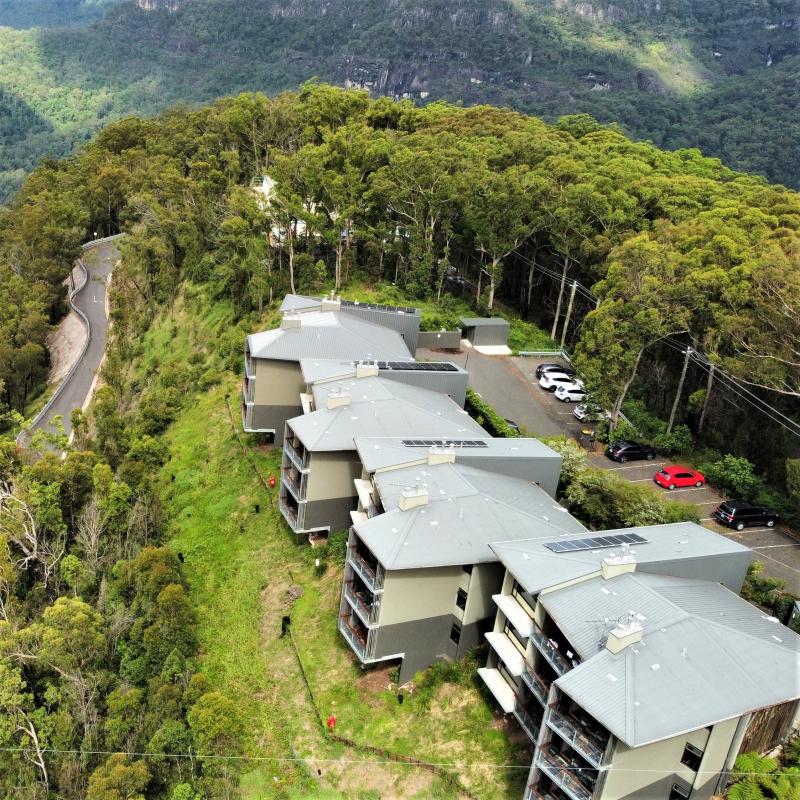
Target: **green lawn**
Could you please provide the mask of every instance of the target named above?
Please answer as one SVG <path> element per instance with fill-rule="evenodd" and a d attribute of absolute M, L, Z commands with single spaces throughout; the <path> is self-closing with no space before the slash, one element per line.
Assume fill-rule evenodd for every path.
<path fill-rule="evenodd" d="M 489 706 L 473 683 L 443 684 L 435 689 L 430 706 L 412 693 L 399 705 L 387 671 L 362 671 L 336 630 L 342 568 L 330 554 L 296 542 L 274 507 L 278 492 L 264 489 L 233 434 L 224 395 L 230 393 L 234 419 L 238 412 L 238 379 L 231 377 L 222 385 L 197 398 L 166 433 L 171 455 L 159 478 L 169 540 L 184 557 L 193 603 L 198 612 L 201 668 L 239 706 L 248 734 L 248 754 L 258 758 L 286 760 L 255 762 L 242 778 L 243 797 L 318 796 L 323 787 L 337 797 L 448 797 L 456 795 L 443 779 L 418 767 L 391 763 L 363 764 L 378 757 L 331 742 L 322 732 L 288 639 L 280 639 L 281 616 L 291 612 L 293 635 L 321 715 L 336 714 L 337 732 L 356 741 L 435 763 L 467 763 L 471 766 L 451 770 L 472 793 L 481 797 L 517 798 L 521 793 L 531 755 L 507 740 L 502 723 L 493 717 Z M 246 449 L 261 475 L 279 474 L 279 453 L 250 445 Z M 314 558 L 320 555 L 328 568 L 322 576 L 315 575 Z"/>

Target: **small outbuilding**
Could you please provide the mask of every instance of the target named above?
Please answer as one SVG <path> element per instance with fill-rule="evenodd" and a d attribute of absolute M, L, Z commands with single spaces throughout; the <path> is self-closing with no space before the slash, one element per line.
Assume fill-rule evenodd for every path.
<path fill-rule="evenodd" d="M 494 317 L 490 318 L 461 318 L 460 322 L 462 330 L 462 336 L 473 346 L 479 346 L 498 347 L 507 346 L 510 325 L 508 321 L 501 318 Z"/>

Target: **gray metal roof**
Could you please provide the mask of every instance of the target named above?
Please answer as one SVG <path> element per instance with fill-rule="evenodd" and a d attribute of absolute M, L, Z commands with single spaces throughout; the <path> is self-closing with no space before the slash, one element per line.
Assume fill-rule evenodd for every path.
<path fill-rule="evenodd" d="M 368 472 L 375 472 L 405 464 L 426 462 L 428 453 L 425 448 L 405 446 L 403 442 L 407 438 L 377 437 L 356 437 L 356 448 L 363 465 Z M 479 457 L 482 461 L 494 458 L 550 458 L 559 459 L 560 456 L 540 441 L 532 438 L 491 438 L 484 434 L 485 438 L 481 437 L 487 446 L 478 450 L 454 447 L 457 461 L 467 461 L 472 457 Z"/>
<path fill-rule="evenodd" d="M 444 463 L 400 468 L 377 474 L 374 478 L 385 512 L 354 526 L 358 535 L 387 569 L 404 569 L 497 561 L 488 543 L 498 538 L 509 539 L 537 534 L 554 538 L 563 532 L 585 534 L 585 528 L 543 490 L 531 482 L 478 469 L 462 464 Z M 429 499 L 427 504 L 403 511 L 399 507 L 400 496 L 407 488 L 426 488 Z"/>
<path fill-rule="evenodd" d="M 256 358 L 299 361 L 303 358 L 332 359 L 388 359 L 409 360 L 409 352 L 400 334 L 387 328 L 365 322 L 353 316 L 334 311 L 306 311 L 300 315 L 301 326 L 296 328 L 280 328 L 249 335 L 247 339 L 251 355 Z"/>
<path fill-rule="evenodd" d="M 594 578 L 542 595 L 539 599 L 584 661 L 557 680 L 557 685 L 628 746 L 637 747 L 697 729 L 768 706 L 800 698 L 800 637 L 771 617 L 717 583 L 636 572 L 609 579 Z M 643 628 L 643 641 L 629 645 L 615 655 L 604 647 L 605 640 L 615 621 L 627 619 L 629 612 L 635 612 Z"/>
<path fill-rule="evenodd" d="M 554 553 L 544 545 L 553 540 L 537 538 L 524 541 L 504 542 L 498 541 L 492 546 L 499 559 L 513 574 L 526 591 L 535 594 L 547 588 L 593 574 L 600 570 L 602 560 L 612 554 L 620 554 L 621 550 L 617 548 Z M 597 536 L 636 533 L 647 539 L 647 543 L 632 546 L 631 550 L 639 567 L 646 570 L 648 564 L 676 561 L 720 555 L 737 554 L 746 559 L 753 556 L 749 548 L 690 521 L 670 524 L 629 528 L 600 532 Z M 559 541 L 569 541 L 569 537 L 559 537 Z"/>
<path fill-rule="evenodd" d="M 338 378 L 343 379 L 355 376 L 355 368 L 352 360 L 345 360 L 306 358 L 300 359 L 300 366 L 304 381 L 308 384 L 313 384 L 319 381 L 324 381 Z"/>
<path fill-rule="evenodd" d="M 373 376 L 335 381 L 314 385 L 313 392 L 316 410 L 288 421 L 291 428 L 309 450 L 332 451 L 355 450 L 355 438 L 362 435 L 373 436 L 383 433 L 398 436 L 441 438 L 465 438 L 486 437 L 486 432 L 462 409 L 445 394 Z M 343 391 L 349 393 L 351 398 L 350 404 L 328 409 L 327 395 Z"/>
<path fill-rule="evenodd" d="M 405 374 L 410 371 L 422 376 L 429 374 L 433 377 L 462 375 L 466 378 L 467 374 L 464 368 L 454 362 L 430 361 L 418 361 L 408 355 L 403 359 L 388 360 L 383 359 L 364 361 L 364 365 L 377 365 L 381 374 L 389 371 L 395 374 Z M 301 370 L 304 380 L 309 384 L 339 378 L 343 379 L 355 375 L 356 367 L 353 360 L 339 360 L 308 358 L 303 358 L 300 362 Z M 447 373 L 443 370 L 435 372 L 425 372 L 442 366 L 447 368 Z"/>
<path fill-rule="evenodd" d="M 506 320 L 498 317 L 484 318 L 474 318 L 462 317 L 459 321 L 462 328 L 467 327 L 510 327 L 510 323 Z"/>
<path fill-rule="evenodd" d="M 281 304 L 280 309 L 282 311 L 304 310 L 308 309 L 319 308 L 321 304 L 321 299 L 294 294 L 287 294 Z"/>

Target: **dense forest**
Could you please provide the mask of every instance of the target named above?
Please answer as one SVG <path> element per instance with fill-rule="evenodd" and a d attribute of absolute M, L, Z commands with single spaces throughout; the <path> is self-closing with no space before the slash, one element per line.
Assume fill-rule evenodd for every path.
<path fill-rule="evenodd" d="M 287 0 L 283 4 L 256 0 L 200 0 L 114 4 L 48 0 L 33 4 L 8 1 L 0 4 L 0 25 L 40 24 L 42 29 L 0 29 L 0 122 L 8 134 L 0 143 L 0 199 L 9 195 L 42 154 L 63 156 L 88 140 L 105 122 L 128 113 L 152 114 L 178 102 L 195 103 L 246 90 L 273 92 L 296 88 L 311 77 L 424 103 L 439 100 L 506 105 L 553 121 L 564 114 L 589 113 L 602 122 L 618 122 L 629 135 L 669 149 L 695 146 L 729 165 L 789 185 L 800 186 L 796 98 L 798 90 L 797 2 L 699 3 L 626 1 L 613 4 L 440 0 L 420 6 L 417 2 Z M 62 22 L 85 22 L 105 8 L 108 13 L 92 24 L 60 29 Z"/>

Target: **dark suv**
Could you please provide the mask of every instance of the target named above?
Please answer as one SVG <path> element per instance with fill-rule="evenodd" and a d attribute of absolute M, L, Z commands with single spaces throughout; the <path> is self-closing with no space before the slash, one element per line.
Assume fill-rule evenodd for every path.
<path fill-rule="evenodd" d="M 572 376 L 576 374 L 574 369 L 563 364 L 555 363 L 543 363 L 536 366 L 535 375 L 537 380 L 541 378 L 543 374 L 550 372 L 557 372 Z"/>
<path fill-rule="evenodd" d="M 617 462 L 624 463 L 630 460 L 653 460 L 656 456 L 656 450 L 649 445 L 631 442 L 626 440 L 619 440 L 607 448 L 605 452 L 607 457 Z"/>
<path fill-rule="evenodd" d="M 767 507 L 755 506 L 745 501 L 733 500 L 726 500 L 721 503 L 713 513 L 713 517 L 721 524 L 739 531 L 751 526 L 774 527 L 779 517 L 775 510 Z"/>

